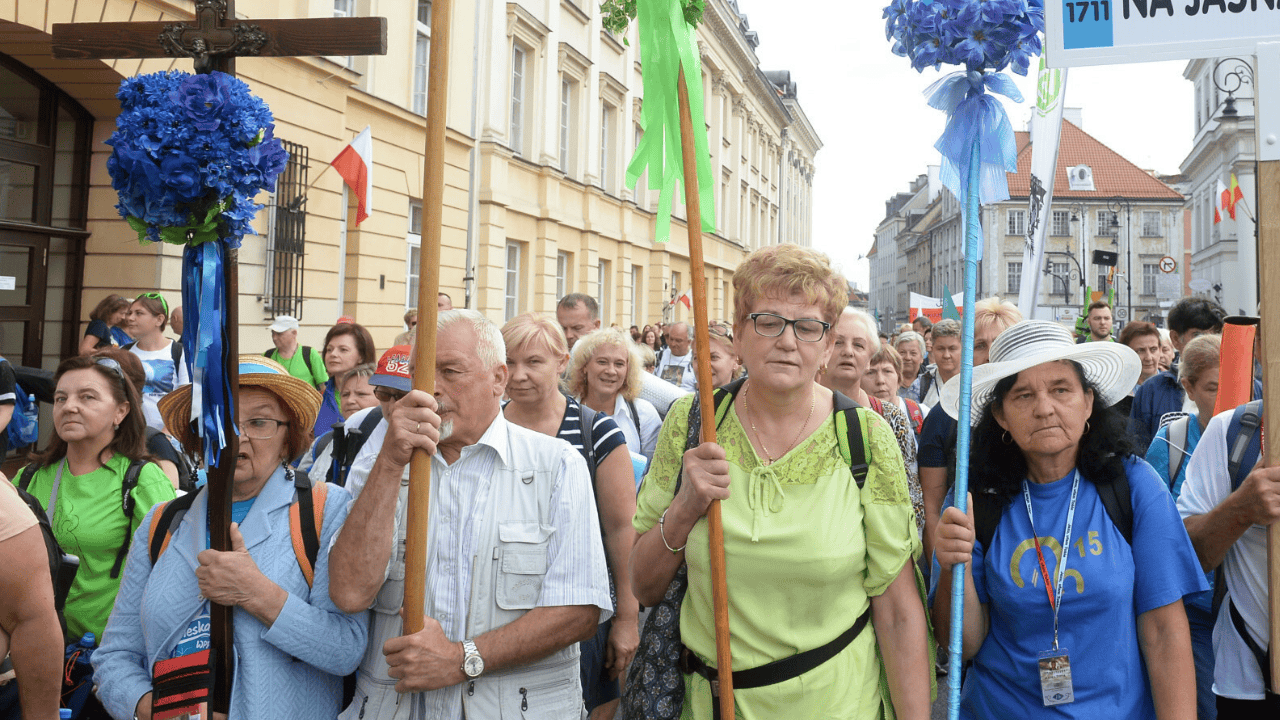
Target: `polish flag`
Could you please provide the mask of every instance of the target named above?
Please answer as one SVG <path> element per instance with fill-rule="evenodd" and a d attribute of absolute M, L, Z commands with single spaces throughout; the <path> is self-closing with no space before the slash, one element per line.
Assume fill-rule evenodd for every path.
<path fill-rule="evenodd" d="M 1216 183 L 1216 194 L 1220 199 L 1218 204 L 1214 208 L 1214 224 L 1219 224 L 1222 220 L 1222 215 L 1221 211 L 1228 208 L 1230 195 L 1225 185 L 1219 177 Z"/>
<path fill-rule="evenodd" d="M 692 289 L 690 288 L 677 298 L 677 300 L 685 305 L 687 309 L 692 310 Z"/>
<path fill-rule="evenodd" d="M 372 169 L 373 165 L 372 152 L 371 127 L 367 126 L 336 157 L 331 164 L 355 194 L 357 199 L 356 226 L 368 218 L 372 191 Z"/>

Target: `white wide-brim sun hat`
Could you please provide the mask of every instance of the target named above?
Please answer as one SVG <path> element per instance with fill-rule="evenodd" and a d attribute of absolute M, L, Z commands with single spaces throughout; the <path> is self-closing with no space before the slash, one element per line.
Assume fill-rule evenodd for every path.
<path fill-rule="evenodd" d="M 973 368 L 970 414 L 971 427 L 979 422 L 987 405 L 992 399 L 996 385 L 1003 379 L 1047 362 L 1070 360 L 1080 365 L 1087 380 L 1091 383 L 1105 405 L 1110 407 L 1128 395 L 1135 387 L 1141 372 L 1141 361 L 1136 352 L 1126 345 L 1115 342 L 1088 342 L 1077 345 L 1068 330 L 1053 322 L 1027 319 L 1002 331 L 990 346 L 989 363 Z M 957 374 L 942 386 L 940 397 L 945 412 L 953 418 L 958 416 L 961 375 Z"/>

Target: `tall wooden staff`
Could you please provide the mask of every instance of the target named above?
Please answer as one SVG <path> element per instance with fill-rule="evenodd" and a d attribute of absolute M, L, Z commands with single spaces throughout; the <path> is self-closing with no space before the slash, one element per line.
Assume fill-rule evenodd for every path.
<path fill-rule="evenodd" d="M 698 399 L 702 419 L 701 442 L 716 442 L 714 394 L 710 361 L 710 338 L 707 311 L 707 295 L 702 237 L 702 225 L 694 131 L 688 89 L 682 65 L 678 78 L 678 96 L 683 170 L 695 328 L 695 344 L 696 377 L 703 379 L 698 384 Z M 721 717 L 725 720 L 734 719 L 734 707 L 727 599 L 727 580 L 725 564 L 724 539 L 720 501 L 713 499 L 707 513 L 710 548 L 710 559 Z"/>
<path fill-rule="evenodd" d="M 445 157 L 446 109 L 452 0 L 435 0 L 433 4 L 429 64 L 423 191 L 424 225 L 419 265 L 418 322 L 416 329 L 415 366 L 413 388 L 430 394 L 434 392 L 440 257 Z M 404 632 L 409 635 L 420 631 L 424 624 L 426 562 L 431 472 L 431 458 L 424 450 L 415 449 L 411 458 L 406 527 L 405 583 L 403 607 Z"/>
<path fill-rule="evenodd" d="M 1280 456 L 1280 434 L 1274 431 L 1280 425 L 1280 398 L 1276 397 L 1280 384 L 1280 317 L 1280 282 L 1270 281 L 1264 271 L 1258 294 L 1265 313 L 1261 324 L 1264 395 L 1264 432 L 1266 465 L 1272 466 Z M 1280 160 L 1265 160 L 1258 163 L 1258 187 L 1262 189 L 1258 202 L 1259 238 L 1258 256 L 1260 268 L 1274 268 L 1280 260 L 1280 178 Z M 1268 526 L 1268 596 L 1271 675 L 1274 684 L 1280 677 L 1280 522 Z M 1259 65 L 1262 70 L 1263 53 L 1259 53 Z M 1271 68 L 1276 65 L 1271 56 Z M 1259 137 L 1263 126 L 1259 124 Z"/>

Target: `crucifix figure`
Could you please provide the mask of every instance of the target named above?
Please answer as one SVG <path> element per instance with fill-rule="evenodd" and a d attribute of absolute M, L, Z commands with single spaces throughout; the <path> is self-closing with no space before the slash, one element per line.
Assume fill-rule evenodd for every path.
<path fill-rule="evenodd" d="M 218 71 L 234 75 L 236 56 L 260 57 L 382 55 L 387 53 L 387 23 L 385 17 L 236 20 L 234 0 L 195 0 L 195 23 L 152 22 L 64 23 L 53 25 L 53 57 L 82 59 L 191 57 L 197 73 Z M 238 448 L 234 413 L 225 413 L 223 433 L 227 441 L 218 464 L 209 467 L 208 502 L 212 549 L 230 551 L 231 494 Z M 232 608 L 214 603 L 210 609 L 210 638 L 217 664 L 212 702 L 213 711 L 228 712 L 233 664 Z M 227 301 L 225 359 L 229 385 L 233 392 L 238 388 L 238 293 L 237 250 L 228 248 L 224 289 Z"/>

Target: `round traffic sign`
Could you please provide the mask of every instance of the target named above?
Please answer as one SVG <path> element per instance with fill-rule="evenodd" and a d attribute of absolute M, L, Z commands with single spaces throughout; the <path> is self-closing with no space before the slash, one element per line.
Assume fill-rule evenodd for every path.
<path fill-rule="evenodd" d="M 1163 256 L 1159 262 L 1159 267 L 1162 272 L 1167 274 L 1175 272 L 1177 268 L 1177 263 L 1175 259 L 1169 256 Z"/>

